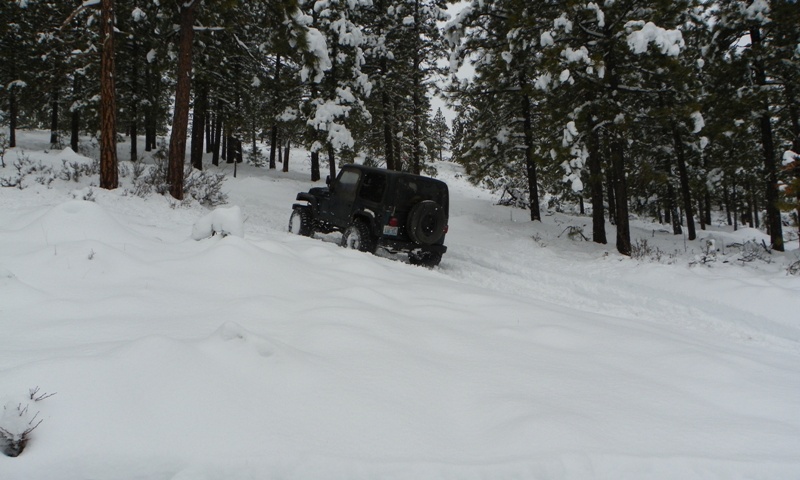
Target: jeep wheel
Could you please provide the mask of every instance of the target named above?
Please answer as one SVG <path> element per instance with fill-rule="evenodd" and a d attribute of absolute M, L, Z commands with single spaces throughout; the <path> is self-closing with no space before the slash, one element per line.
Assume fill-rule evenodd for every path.
<path fill-rule="evenodd" d="M 341 245 L 346 248 L 358 250 L 364 252 L 374 253 L 376 249 L 376 241 L 370 232 L 367 223 L 361 220 L 355 220 L 352 224 L 348 226 L 343 235 Z"/>
<path fill-rule="evenodd" d="M 311 236 L 313 233 L 311 215 L 307 208 L 301 208 L 294 208 L 290 218 L 288 231 L 291 233 L 304 236 Z"/>
<path fill-rule="evenodd" d="M 409 264 L 423 266 L 430 268 L 438 266 L 441 261 L 442 257 L 442 253 L 428 252 L 421 253 L 409 253 Z"/>
<path fill-rule="evenodd" d="M 409 235 L 414 242 L 421 244 L 430 245 L 435 243 L 443 237 L 446 224 L 446 215 L 443 208 L 437 203 L 431 200 L 425 200 L 415 205 L 409 213 L 407 226 Z"/>

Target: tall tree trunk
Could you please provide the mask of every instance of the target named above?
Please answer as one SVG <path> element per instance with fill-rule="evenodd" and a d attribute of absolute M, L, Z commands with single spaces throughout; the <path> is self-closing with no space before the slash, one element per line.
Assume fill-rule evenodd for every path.
<path fill-rule="evenodd" d="M 761 110 L 759 118 L 759 122 L 763 152 L 763 161 L 765 174 L 767 223 L 770 233 L 772 248 L 778 251 L 784 251 L 784 247 L 781 218 L 779 204 L 779 196 L 777 170 L 775 155 L 775 151 L 769 107 L 768 102 L 764 101 L 760 105 Z M 766 87 L 767 81 L 765 69 L 762 61 L 757 58 L 752 64 L 756 84 L 762 88 Z M 760 28 L 756 27 L 749 31 L 754 51 L 760 51 L 762 40 Z"/>
<path fill-rule="evenodd" d="M 320 170 L 319 151 L 314 151 L 310 153 L 311 161 L 311 181 L 314 182 L 319 181 L 321 177 Z"/>
<path fill-rule="evenodd" d="M 215 121 L 213 139 L 212 165 L 219 166 L 220 152 L 222 140 L 222 134 L 224 119 L 222 103 L 220 99 L 217 99 L 215 103 Z"/>
<path fill-rule="evenodd" d="M 189 105 L 191 85 L 192 47 L 194 32 L 194 14 L 200 0 L 189 0 L 180 4 L 180 32 L 176 91 L 172 130 L 170 140 L 169 159 L 167 177 L 170 195 L 179 200 L 183 200 L 183 185 L 184 173 L 183 169 L 185 161 L 189 111 Z"/>
<path fill-rule="evenodd" d="M 675 191 L 673 186 L 670 182 L 667 187 L 667 212 L 671 222 L 674 235 L 682 235 L 682 231 L 681 218 L 678 212 L 677 203 L 675 197 Z"/>
<path fill-rule="evenodd" d="M 271 139 L 269 163 L 269 169 L 276 169 L 276 151 L 278 139 L 278 127 L 277 122 L 273 117 L 273 122 L 271 133 Z M 276 102 L 279 92 L 279 88 L 278 84 L 282 65 L 281 57 L 279 54 L 276 59 L 274 78 L 274 98 Z"/>
<path fill-rule="evenodd" d="M 616 225 L 616 198 L 615 194 L 616 188 L 616 182 L 614 176 L 614 170 L 613 165 L 606 169 L 606 176 L 608 203 L 608 207 L 609 221 L 612 225 Z"/>
<path fill-rule="evenodd" d="M 521 94 L 521 104 L 523 123 L 523 130 L 525 146 L 524 152 L 528 185 L 531 221 L 541 221 L 541 216 L 539 204 L 538 185 L 538 181 L 535 160 L 533 157 L 534 141 L 530 97 L 526 94 Z M 527 80 L 524 73 L 520 72 L 519 77 L 520 85 L 527 85 Z"/>
<path fill-rule="evenodd" d="M 607 244 L 603 199 L 603 175 L 600 155 L 599 152 L 599 139 L 595 123 L 590 117 L 589 122 L 589 131 L 587 140 L 587 144 L 589 152 L 588 162 L 589 172 L 589 185 L 591 193 L 593 234 L 593 242 L 601 244 Z"/>
<path fill-rule="evenodd" d="M 392 131 L 391 108 L 391 104 L 388 93 L 384 89 L 381 94 L 382 111 L 383 121 L 383 126 L 384 148 L 386 160 L 386 167 L 390 170 L 398 170 L 395 159 L 394 140 L 394 136 Z M 384 59 L 381 63 L 385 63 Z"/>
<path fill-rule="evenodd" d="M 612 167 L 614 171 L 616 192 L 616 217 L 617 227 L 616 244 L 618 252 L 624 255 L 630 256 L 632 251 L 629 222 L 627 186 L 625 167 L 624 148 L 622 141 L 618 138 L 612 139 Z"/>
<path fill-rule="evenodd" d="M 739 219 L 738 202 L 737 187 L 736 183 L 736 179 L 734 176 L 733 181 L 732 189 L 733 223 L 734 231 L 738 230 Z"/>
<path fill-rule="evenodd" d="M 284 151 L 284 156 L 282 172 L 287 172 L 289 171 L 289 167 L 290 145 L 290 140 L 287 140 L 286 143 Z"/>
<path fill-rule="evenodd" d="M 54 87 L 51 93 L 51 129 L 50 142 L 51 148 L 57 148 L 59 143 L 59 92 L 57 87 Z"/>
<path fill-rule="evenodd" d="M 698 217 L 700 225 L 700 229 L 704 231 L 706 230 L 706 225 L 705 218 L 703 214 L 704 208 L 703 202 L 703 198 L 702 197 L 698 197 L 697 201 L 698 203 L 697 208 L 698 206 Z"/>
<path fill-rule="evenodd" d="M 131 47 L 133 60 L 132 59 L 131 86 L 132 94 L 129 108 L 130 122 L 130 160 L 135 163 L 138 159 L 138 143 L 137 139 L 138 135 L 138 107 L 139 89 L 138 85 L 139 75 L 139 43 L 133 38 Z"/>
<path fill-rule="evenodd" d="M 18 117 L 18 106 L 16 93 L 16 89 L 14 86 L 9 93 L 9 147 L 13 148 L 16 147 L 16 133 Z"/>
<path fill-rule="evenodd" d="M 101 124 L 100 155 L 100 187 L 106 189 L 114 189 L 118 187 L 118 176 L 116 146 L 116 102 L 115 87 L 114 26 L 113 0 L 101 0 L 101 23 L 103 42 L 101 57 L 101 95 L 100 116 Z"/>
<path fill-rule="evenodd" d="M 80 120 L 80 108 L 73 108 L 71 112 L 71 133 L 70 146 L 73 151 L 78 152 L 79 148 Z M 73 81 L 73 98 L 75 99 L 79 98 L 81 88 L 79 75 L 74 74 Z"/>
<path fill-rule="evenodd" d="M 214 128 L 216 120 L 216 114 L 213 112 L 207 111 L 205 123 L 205 153 L 213 153 L 213 142 L 214 144 L 213 136 Z M 208 102 L 208 96 L 206 93 L 206 99 Z"/>
<path fill-rule="evenodd" d="M 679 174 L 682 200 L 683 200 L 683 208 L 685 213 L 688 232 L 688 240 L 696 240 L 696 233 L 690 187 L 686 163 L 685 152 L 680 131 L 673 120 L 672 129 L 672 134 Z"/>
<path fill-rule="evenodd" d="M 135 101 L 131 103 L 130 112 L 131 117 L 130 126 L 130 160 L 135 163 L 138 159 L 138 144 L 137 136 L 138 138 L 137 106 Z"/>
<path fill-rule="evenodd" d="M 257 119 L 255 114 L 253 114 L 251 120 L 251 144 L 252 158 L 254 163 L 257 163 L 260 156 L 257 143 Z"/>
<path fill-rule="evenodd" d="M 422 164 L 422 137 L 421 133 L 422 117 L 422 102 L 420 91 L 424 87 L 420 78 L 420 72 L 421 64 L 419 38 L 419 1 L 415 1 L 414 8 L 414 41 L 417 48 L 413 48 L 412 85 L 412 173 L 417 174 L 421 174 Z"/>
<path fill-rule="evenodd" d="M 791 79 L 785 82 L 784 87 L 784 91 L 787 101 L 793 137 L 792 142 L 792 150 L 796 155 L 800 155 L 800 114 L 798 106 L 795 100 L 795 86 L 792 81 L 797 79 Z M 795 178 L 796 188 L 796 207 L 798 234 L 798 240 L 800 243 L 800 158 L 797 158 L 794 163 L 793 172 Z"/>
<path fill-rule="evenodd" d="M 329 143 L 328 146 L 328 156 L 329 170 L 330 178 L 332 179 L 336 178 L 336 172 L 337 172 L 335 160 L 335 151 L 333 145 Z"/>
<path fill-rule="evenodd" d="M 193 167 L 199 170 L 203 170 L 204 135 L 206 130 L 207 112 L 207 89 L 204 85 L 199 91 L 195 97 L 193 112 L 192 131 L 192 138 L 190 159 Z"/>

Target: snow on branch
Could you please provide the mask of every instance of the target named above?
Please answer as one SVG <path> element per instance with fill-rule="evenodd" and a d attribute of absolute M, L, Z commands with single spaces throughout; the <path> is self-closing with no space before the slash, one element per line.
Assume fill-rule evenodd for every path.
<path fill-rule="evenodd" d="M 643 21 L 631 21 L 626 24 L 626 29 L 633 30 L 627 37 L 627 42 L 631 51 L 636 54 L 645 53 L 651 43 L 660 49 L 660 53 L 675 57 L 680 55 L 681 50 L 685 45 L 682 34 L 679 30 L 668 30 L 657 26 L 651 22 L 644 23 Z"/>

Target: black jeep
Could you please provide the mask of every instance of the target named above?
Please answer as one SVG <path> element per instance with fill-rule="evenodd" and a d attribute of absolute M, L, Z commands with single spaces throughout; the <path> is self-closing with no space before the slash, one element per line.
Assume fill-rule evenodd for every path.
<path fill-rule="evenodd" d="M 305 203 L 294 204 L 288 231 L 301 235 L 310 236 L 316 232 L 327 233 L 338 231 L 343 232 L 341 246 L 373 253 L 379 248 L 395 253 L 402 252 L 407 253 L 412 264 L 437 266 L 446 250 L 444 239 L 448 229 L 448 189 L 445 182 L 413 174 L 352 164 L 343 167 L 336 179 L 332 181 L 328 178 L 328 187 L 316 187 L 297 195 L 297 200 Z"/>

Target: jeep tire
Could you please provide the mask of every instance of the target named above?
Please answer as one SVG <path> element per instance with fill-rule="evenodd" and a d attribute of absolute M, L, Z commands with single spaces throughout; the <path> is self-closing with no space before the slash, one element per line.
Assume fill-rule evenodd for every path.
<path fill-rule="evenodd" d="M 355 249 L 363 252 L 374 253 L 376 249 L 377 241 L 371 233 L 368 224 L 364 221 L 356 218 L 343 233 L 341 246 L 350 249 Z"/>
<path fill-rule="evenodd" d="M 313 233 L 311 214 L 308 207 L 297 207 L 294 208 L 290 217 L 288 231 L 293 234 L 305 236 L 311 236 Z"/>
<path fill-rule="evenodd" d="M 419 244 L 430 245 L 437 243 L 443 237 L 446 224 L 446 215 L 442 206 L 431 200 L 425 200 L 414 205 L 409 213 L 407 225 L 408 233 L 412 240 Z"/>

